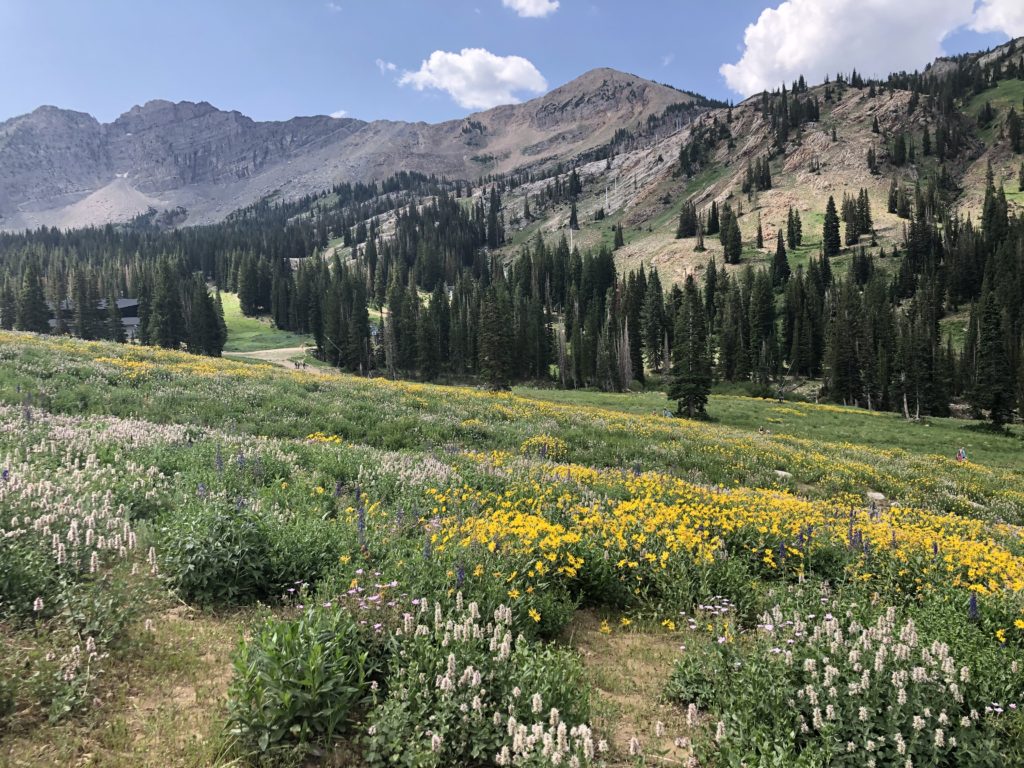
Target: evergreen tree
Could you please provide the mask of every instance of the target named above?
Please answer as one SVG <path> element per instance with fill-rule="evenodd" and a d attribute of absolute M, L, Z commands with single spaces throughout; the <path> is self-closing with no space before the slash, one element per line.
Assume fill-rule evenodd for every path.
<path fill-rule="evenodd" d="M 569 224 L 569 228 L 573 230 L 578 230 L 580 229 L 578 221 L 577 209 L 575 200 L 573 200 L 571 204 Z"/>
<path fill-rule="evenodd" d="M 617 250 L 619 248 L 624 246 L 623 226 L 620 224 L 614 227 L 614 234 L 613 249 Z"/>
<path fill-rule="evenodd" d="M 481 298 L 478 337 L 479 361 L 479 372 L 491 388 L 503 389 L 508 387 L 511 377 L 513 344 L 510 331 L 511 323 L 511 309 L 508 291 L 504 284 L 490 285 Z"/>
<path fill-rule="evenodd" d="M 258 312 L 259 290 L 259 279 L 256 258 L 251 254 L 246 254 L 243 258 L 238 269 L 237 288 L 240 311 L 247 316 L 255 316 Z"/>
<path fill-rule="evenodd" d="M 822 245 L 824 254 L 826 258 L 838 255 L 840 251 L 839 219 L 834 198 L 830 195 L 827 203 L 824 217 Z"/>
<path fill-rule="evenodd" d="M 777 235 L 777 242 L 775 254 L 772 266 L 772 284 L 777 287 L 788 281 L 791 273 L 783 238 L 782 230 L 779 229 Z"/>
<path fill-rule="evenodd" d="M 724 248 L 725 262 L 732 264 L 739 264 L 742 256 L 742 238 L 737 219 L 731 208 L 727 206 L 723 209 L 720 239 Z"/>
<path fill-rule="evenodd" d="M 696 236 L 698 217 L 695 205 L 692 201 L 687 201 L 683 206 L 681 210 L 676 235 L 677 239 Z"/>
<path fill-rule="evenodd" d="M 164 259 L 157 269 L 157 275 L 153 291 L 152 306 L 148 320 L 148 336 L 152 344 L 166 348 L 178 348 L 185 337 L 185 321 L 180 294 L 179 281 L 169 260 Z"/>
<path fill-rule="evenodd" d="M 196 274 L 192 280 L 188 295 L 187 348 L 190 353 L 219 357 L 226 339 L 222 332 L 215 301 L 211 295 L 202 275 Z"/>
<path fill-rule="evenodd" d="M 0 287 L 0 328 L 7 330 L 12 330 L 15 325 L 18 304 L 15 292 L 12 286 L 10 278 L 5 276 L 2 287 Z"/>
<path fill-rule="evenodd" d="M 22 280 L 22 286 L 17 298 L 14 328 L 20 331 L 26 331 L 40 333 L 48 333 L 50 329 L 49 322 L 49 312 L 35 260 L 29 259 Z"/>
<path fill-rule="evenodd" d="M 975 382 L 969 398 L 972 405 L 980 411 L 987 410 L 992 423 L 998 426 L 1004 424 L 1012 418 L 1015 397 L 1011 362 L 1012 358 L 1006 347 L 1002 313 L 994 290 L 989 287 L 985 291 L 978 307 Z"/>
<path fill-rule="evenodd" d="M 649 367 L 656 371 L 660 371 L 663 363 L 663 339 L 665 332 L 665 313 L 663 289 L 657 270 L 653 270 L 649 278 L 643 306 L 641 319 L 643 342 L 643 347 Z"/>
<path fill-rule="evenodd" d="M 120 311 L 117 304 L 117 301 L 113 294 L 109 294 L 107 300 L 107 313 L 105 325 L 105 338 L 111 341 L 122 343 L 126 342 L 126 334 Z"/>
<path fill-rule="evenodd" d="M 676 317 L 673 347 L 672 376 L 668 394 L 669 398 L 677 401 L 677 412 L 690 418 L 705 417 L 708 398 L 711 386 L 711 363 L 707 340 L 707 331 L 701 297 L 692 276 L 688 276 L 684 287 L 682 303 Z"/>
<path fill-rule="evenodd" d="M 711 204 L 710 211 L 707 222 L 706 233 L 708 235 L 712 235 L 719 234 L 720 230 L 719 210 L 718 209 L 717 203 L 714 199 Z"/>

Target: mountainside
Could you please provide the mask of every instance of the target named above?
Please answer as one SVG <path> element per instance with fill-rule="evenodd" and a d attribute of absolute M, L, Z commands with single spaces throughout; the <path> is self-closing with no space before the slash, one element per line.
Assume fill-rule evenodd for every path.
<path fill-rule="evenodd" d="M 798 261 L 816 253 L 820 244 L 822 214 L 831 195 L 839 205 L 844 196 L 866 188 L 872 204 L 875 242 L 889 249 L 902 243 L 907 219 L 888 210 L 887 197 L 894 180 L 910 198 L 919 186 L 926 197 L 934 187 L 944 209 L 980 218 L 987 168 L 991 162 L 996 187 L 1002 184 L 1011 210 L 1024 209 L 1020 175 L 1021 154 L 1013 152 L 1008 125 L 1012 107 L 1020 115 L 1024 101 L 1024 41 L 1018 39 L 989 51 L 933 62 L 920 77 L 936 79 L 939 95 L 921 95 L 895 75 L 884 89 L 833 82 L 786 94 L 787 114 L 795 113 L 794 104 L 815 104 L 816 119 L 803 118 L 790 126 L 785 141 L 779 142 L 777 119 L 782 99 L 778 93 L 754 96 L 733 107 L 711 109 L 677 129 L 616 150 L 609 160 L 583 162 L 576 166 L 584 187 L 576 202 L 580 229 L 573 233 L 574 243 L 582 249 L 613 244 L 614 228 L 621 226 L 626 244 L 614 253 L 621 268 L 657 267 L 669 282 L 680 282 L 688 274 L 702 272 L 710 257 L 724 265 L 723 245 L 717 236 L 705 238 L 705 250 L 697 250 L 695 236 L 677 237 L 678 216 L 685 203 L 692 202 L 701 216 L 708 217 L 712 202 L 734 208 L 744 242 L 743 265 L 768 264 L 774 251 L 776 231 L 785 224 L 790 207 L 802 215 L 804 238 Z M 523 184 L 505 197 L 506 218 L 512 222 L 505 250 L 510 257 L 539 233 L 546 238 L 568 235 L 570 208 L 568 199 L 541 208 L 535 200 L 543 198 L 549 178 Z M 964 71 L 975 64 L 989 73 L 996 67 L 1004 78 L 966 99 L 952 96 Z M 769 161 L 772 182 L 769 188 L 742 189 L 749 162 Z M 702 156 L 687 173 L 680 168 L 680 150 Z M 893 156 L 897 140 L 904 140 L 908 158 L 901 162 Z M 525 196 L 530 198 L 531 220 L 518 218 Z M 993 117 L 983 124 L 978 117 L 986 103 L 992 105 Z M 759 224 L 765 247 L 754 247 Z M 869 150 L 877 157 L 874 171 L 867 165 Z M 945 136 L 943 153 L 936 147 L 939 135 Z"/>
<path fill-rule="evenodd" d="M 0 124 L 0 228 L 9 230 L 48 225 L 67 227 L 125 220 L 148 209 L 186 208 L 188 225 L 216 221 L 237 209 L 275 192 L 288 199 L 322 190 L 339 181 L 367 181 L 405 170 L 470 179 L 523 166 L 567 159 L 609 141 L 618 129 L 631 128 L 673 104 L 694 104 L 692 95 L 612 69 L 595 69 L 539 98 L 521 104 L 501 106 L 462 119 L 436 124 L 301 117 L 282 122 L 256 122 L 237 112 L 224 112 L 207 103 L 152 101 L 136 107 L 105 125 L 86 114 L 47 106 Z"/>

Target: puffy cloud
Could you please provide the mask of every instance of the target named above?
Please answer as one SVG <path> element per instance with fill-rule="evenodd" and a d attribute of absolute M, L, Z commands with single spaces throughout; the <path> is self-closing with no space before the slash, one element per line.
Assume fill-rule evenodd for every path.
<path fill-rule="evenodd" d="M 333 2 L 326 2 L 326 8 L 330 11 L 335 13 L 340 12 L 344 9 L 337 3 Z"/>
<path fill-rule="evenodd" d="M 982 0 L 981 4 L 976 13 L 970 28 L 978 32 L 1002 32 L 1012 37 L 1024 36 L 1024 4 L 1019 0 Z"/>
<path fill-rule="evenodd" d="M 661 63 L 662 67 L 667 67 L 673 63 L 675 57 L 674 53 L 670 53 L 662 56 L 661 59 Z"/>
<path fill-rule="evenodd" d="M 398 68 L 393 62 L 382 60 L 381 58 L 376 58 L 375 63 L 382 75 L 394 71 Z"/>
<path fill-rule="evenodd" d="M 405 72 L 399 80 L 400 85 L 410 85 L 419 90 L 433 88 L 447 91 L 459 105 L 468 109 L 486 109 L 500 104 L 517 103 L 516 91 L 539 93 L 547 90 L 547 82 L 534 65 L 527 59 L 517 56 L 499 56 L 480 48 L 466 48 L 457 53 L 435 50 L 427 60 L 423 61 L 419 70 Z"/>
<path fill-rule="evenodd" d="M 787 83 L 802 74 L 812 82 L 820 81 L 824 75 L 855 68 L 866 75 L 885 75 L 893 71 L 920 69 L 942 53 L 941 42 L 952 31 L 972 21 L 975 0 L 787 0 L 775 8 L 765 9 L 756 21 L 745 29 L 743 54 L 737 63 L 721 65 L 720 70 L 730 88 L 746 96 Z M 985 0 L 991 4 L 1015 8 L 1021 0 Z"/>
<path fill-rule="evenodd" d="M 553 13 L 558 9 L 560 4 L 558 0 L 502 0 L 503 6 L 513 9 L 520 17 L 537 18 L 541 18 Z"/>
<path fill-rule="evenodd" d="M 347 114 L 346 110 L 341 109 L 331 113 L 329 116 L 337 119 L 345 117 Z"/>

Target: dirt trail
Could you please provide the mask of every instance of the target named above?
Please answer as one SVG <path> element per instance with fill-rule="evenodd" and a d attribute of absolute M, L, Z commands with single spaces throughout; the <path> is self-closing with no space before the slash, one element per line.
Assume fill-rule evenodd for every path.
<path fill-rule="evenodd" d="M 245 358 L 257 360 L 280 366 L 292 370 L 296 369 L 291 359 L 299 356 L 310 358 L 311 347 L 290 347 L 286 348 L 259 350 L 244 352 L 224 352 L 225 357 Z M 310 364 L 303 370 L 307 373 L 326 376 L 333 375 L 334 369 L 318 367 Z"/>

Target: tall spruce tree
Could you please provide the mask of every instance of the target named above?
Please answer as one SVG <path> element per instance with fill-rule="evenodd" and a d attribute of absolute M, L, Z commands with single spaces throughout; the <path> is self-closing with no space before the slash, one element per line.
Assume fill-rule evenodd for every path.
<path fill-rule="evenodd" d="M 22 279 L 22 286 L 17 298 L 15 321 L 14 326 L 16 330 L 43 333 L 48 333 L 50 329 L 49 322 L 49 310 L 35 260 L 29 260 Z"/>
<path fill-rule="evenodd" d="M 1012 418 L 1015 397 L 1011 356 L 1006 348 L 1006 335 L 1003 325 L 1003 318 L 995 292 L 987 285 L 977 309 L 978 316 L 976 324 L 978 334 L 976 352 L 975 384 L 968 396 L 971 404 L 980 411 L 988 411 L 988 416 L 994 425 L 1003 425 Z"/>
<path fill-rule="evenodd" d="M 840 234 L 839 219 L 834 198 L 830 195 L 827 202 L 823 225 L 822 248 L 826 258 L 838 255 L 840 252 Z"/>
<path fill-rule="evenodd" d="M 677 312 L 672 353 L 673 358 L 670 385 L 668 395 L 670 399 L 677 401 L 677 412 L 689 418 L 702 418 L 706 416 L 706 407 L 711 386 L 711 365 L 703 303 L 693 277 L 689 275 L 684 286 L 682 302 Z"/>
<path fill-rule="evenodd" d="M 791 271 L 784 242 L 782 230 L 780 228 L 777 233 L 777 240 L 775 253 L 772 265 L 772 282 L 774 286 L 779 287 L 789 280 Z"/>

